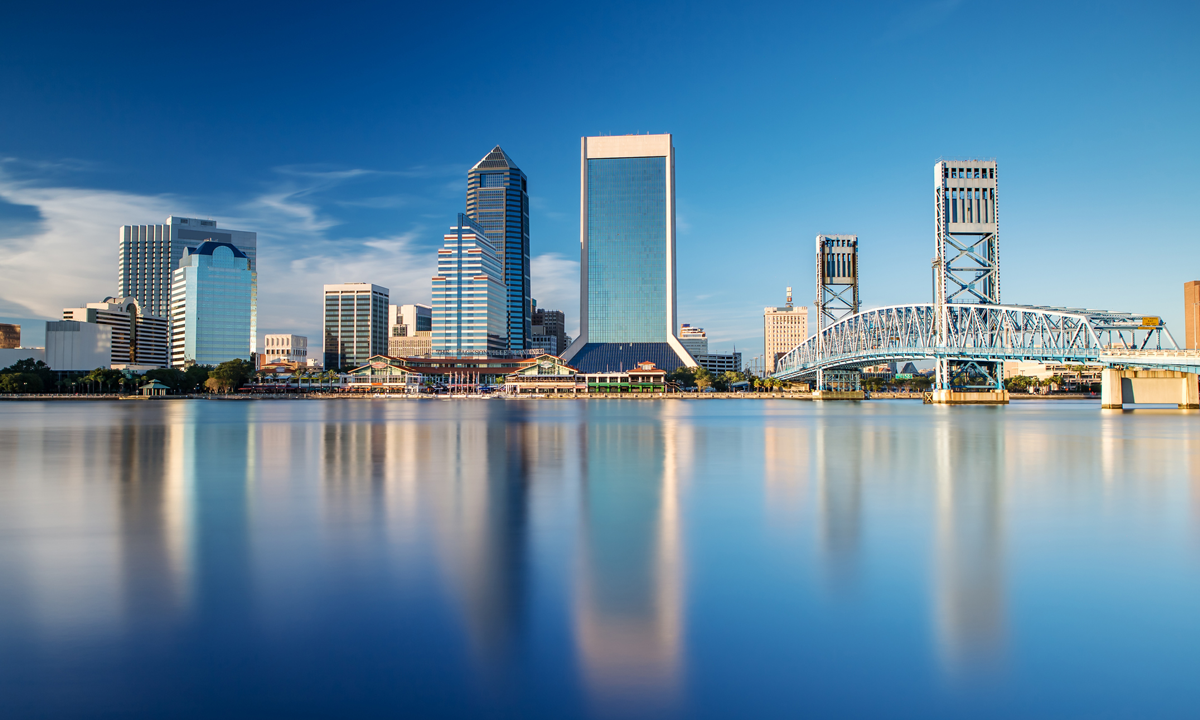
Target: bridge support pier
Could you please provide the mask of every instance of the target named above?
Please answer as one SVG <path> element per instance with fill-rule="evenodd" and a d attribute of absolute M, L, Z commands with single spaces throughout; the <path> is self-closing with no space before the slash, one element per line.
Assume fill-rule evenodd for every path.
<path fill-rule="evenodd" d="M 1179 408 L 1200 409 L 1200 388 L 1197 374 L 1163 370 L 1124 370 L 1105 368 L 1102 372 L 1102 389 L 1101 396 L 1103 409 L 1121 409 L 1125 403 L 1176 404 Z"/>
<path fill-rule="evenodd" d="M 935 389 L 924 394 L 924 404 L 967 405 L 982 404 L 986 405 L 1009 404 L 1009 393 L 1005 390 L 975 391 L 958 391 L 947 389 Z"/>

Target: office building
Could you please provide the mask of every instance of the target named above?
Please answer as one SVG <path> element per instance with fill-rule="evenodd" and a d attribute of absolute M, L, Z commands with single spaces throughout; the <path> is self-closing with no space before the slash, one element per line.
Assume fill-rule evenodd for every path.
<path fill-rule="evenodd" d="M 531 334 L 531 309 L 529 203 L 526 176 L 500 147 L 496 147 L 469 171 L 466 210 L 467 217 L 479 225 L 491 241 L 500 260 L 502 280 L 506 288 L 506 330 L 508 346 L 514 352 L 529 348 L 529 338 Z"/>
<path fill-rule="evenodd" d="M 697 358 L 698 355 L 704 355 L 708 354 L 708 341 L 707 336 L 703 328 L 695 327 L 685 323 L 681 327 L 679 337 L 680 342 L 693 358 Z"/>
<path fill-rule="evenodd" d="M 699 366 L 704 368 L 715 375 L 719 375 L 725 372 L 741 372 L 742 368 L 742 354 L 739 352 L 731 353 L 713 353 L 694 356 Z"/>
<path fill-rule="evenodd" d="M 256 275 L 257 236 L 255 232 L 218 228 L 216 221 L 192 218 L 169 216 L 164 224 L 123 226 L 119 230 L 118 297 L 136 299 L 142 311 L 149 315 L 171 318 L 171 296 L 174 271 L 179 268 L 186 248 L 196 247 L 204 240 L 228 243 L 242 252 L 249 261 L 250 271 Z M 251 294 L 251 336 L 248 342 L 252 352 L 256 350 L 257 286 L 256 279 Z"/>
<path fill-rule="evenodd" d="M 69 320 L 62 321 L 47 321 L 46 326 L 45 362 L 52 370 L 64 372 L 89 372 L 96 369 L 108 369 L 111 364 L 112 342 L 112 326 Z"/>
<path fill-rule="evenodd" d="M 392 336 L 388 338 L 388 355 L 392 357 L 404 358 L 415 357 L 430 357 L 432 353 L 432 332 L 428 330 L 419 330 L 412 335 L 404 336 Z"/>
<path fill-rule="evenodd" d="M 1190 281 L 1185 283 L 1184 291 L 1185 297 L 1185 348 L 1190 349 L 1200 349 L 1200 281 Z"/>
<path fill-rule="evenodd" d="M 173 277 L 171 301 L 171 366 L 181 368 L 194 364 L 215 366 L 231 359 L 251 360 L 253 345 L 256 275 L 246 254 L 231 243 L 205 240 L 195 247 L 187 248 Z"/>
<path fill-rule="evenodd" d="M 417 331 L 432 331 L 432 310 L 431 306 L 420 304 L 410 304 L 406 305 L 389 305 L 389 328 L 388 337 L 414 337 Z"/>
<path fill-rule="evenodd" d="M 511 355 L 507 335 L 507 296 L 502 276 L 499 255 L 483 228 L 463 214 L 459 214 L 457 224 L 444 237 L 444 247 L 438 250 L 438 275 L 432 278 L 432 354 L 436 357 L 499 357 Z"/>
<path fill-rule="evenodd" d="M 531 347 L 556 356 L 561 355 L 567 348 L 567 336 L 565 330 L 565 315 L 564 311 L 542 309 L 536 308 L 536 301 L 534 301 Z"/>
<path fill-rule="evenodd" d="M 370 356 L 387 354 L 387 329 L 389 301 L 389 289 L 368 283 L 344 283 L 324 285 L 323 350 L 325 370 L 354 369 L 366 364 Z"/>
<path fill-rule="evenodd" d="M 666 371 L 696 364 L 677 338 L 676 295 L 674 153 L 671 134 L 581 138 L 581 289 L 580 334 L 562 357 L 584 373 L 628 370 L 647 360 Z"/>
<path fill-rule="evenodd" d="M 263 351 L 258 356 L 261 364 L 286 362 L 307 365 L 308 360 L 307 337 L 289 334 L 268 334 L 264 336 Z"/>
<path fill-rule="evenodd" d="M 89 303 L 85 307 L 64 309 L 62 319 L 93 323 L 109 326 L 112 330 L 110 366 L 115 369 L 127 369 L 141 371 L 169 366 L 169 334 L 167 318 L 143 313 L 137 300 L 133 298 L 114 298 L 110 297 L 99 303 Z"/>
<path fill-rule="evenodd" d="M 17 324 L 0 323 L 0 349 L 15 349 L 20 347 L 21 335 L 21 326 Z"/>
<path fill-rule="evenodd" d="M 792 288 L 788 287 L 785 307 L 764 307 L 764 370 L 767 375 L 774 373 L 779 358 L 799 345 L 808 337 L 807 326 L 807 307 L 792 307 Z"/>

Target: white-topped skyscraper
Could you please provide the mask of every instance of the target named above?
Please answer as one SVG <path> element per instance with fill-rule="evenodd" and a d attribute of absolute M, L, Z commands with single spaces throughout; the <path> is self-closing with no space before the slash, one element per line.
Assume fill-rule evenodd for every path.
<path fill-rule="evenodd" d="M 219 228 L 214 220 L 169 216 L 164 224 L 121 226 L 119 234 L 118 287 L 116 297 L 135 299 L 145 314 L 171 318 L 171 293 L 173 273 L 179 267 L 185 248 L 196 248 L 205 240 L 228 243 L 244 254 L 249 261 L 250 271 L 255 274 L 255 283 L 251 290 L 251 320 L 249 344 L 251 351 L 256 351 L 257 284 L 256 279 L 256 232 Z"/>
<path fill-rule="evenodd" d="M 581 143 L 581 285 L 580 335 L 562 357 L 583 372 L 631 370 L 638 362 L 651 361 L 666 371 L 697 364 L 677 338 L 675 228 L 674 153 L 671 134 L 583 137 Z"/>

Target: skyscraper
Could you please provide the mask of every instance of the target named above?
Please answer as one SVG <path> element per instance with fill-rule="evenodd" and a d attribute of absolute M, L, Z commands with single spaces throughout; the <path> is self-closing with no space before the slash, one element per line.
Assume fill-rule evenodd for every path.
<path fill-rule="evenodd" d="M 581 138 L 581 288 L 580 335 L 562 357 L 584 372 L 631 369 L 640 361 L 651 361 L 664 370 L 697 365 L 677 338 L 675 252 L 674 153 L 671 134 Z"/>
<path fill-rule="evenodd" d="M 807 309 L 802 306 L 793 308 L 791 288 L 788 286 L 785 306 L 764 308 L 764 349 L 765 357 L 764 372 L 769 375 L 775 372 L 777 362 L 779 358 L 799 345 L 807 338 Z"/>
<path fill-rule="evenodd" d="M 117 297 L 136 299 L 142 311 L 150 315 L 170 318 L 173 273 L 179 267 L 186 248 L 195 247 L 207 239 L 230 244 L 239 250 L 248 260 L 256 281 L 251 290 L 251 319 L 249 345 L 251 351 L 256 351 L 256 313 L 257 309 L 256 260 L 256 232 L 218 229 L 216 221 L 170 216 L 163 225 L 121 226 L 119 233 L 118 288 Z"/>
<path fill-rule="evenodd" d="M 171 298 L 171 366 L 179 368 L 189 364 L 214 365 L 233 359 L 250 360 L 252 351 L 251 338 L 254 331 L 253 306 L 256 275 L 246 254 L 230 243 L 206 240 L 193 247 L 186 248 L 179 267 L 174 271 Z"/>
<path fill-rule="evenodd" d="M 459 214 L 457 224 L 444 237 L 444 247 L 438 251 L 438 275 L 432 278 L 432 352 L 435 357 L 487 357 L 504 356 L 510 353 L 506 329 L 506 289 L 502 279 L 499 255 L 484 229 L 463 214 Z"/>
<path fill-rule="evenodd" d="M 518 351 L 530 347 L 531 314 L 529 206 L 526 176 L 498 145 L 468 172 L 466 216 L 480 226 L 491 241 L 501 262 L 502 280 L 506 287 L 506 330 L 509 350 Z"/>
<path fill-rule="evenodd" d="M 324 284 L 323 352 L 324 356 L 323 366 L 327 370 L 352 369 L 365 365 L 371 356 L 387 354 L 387 331 L 389 300 L 389 289 L 368 283 Z"/>

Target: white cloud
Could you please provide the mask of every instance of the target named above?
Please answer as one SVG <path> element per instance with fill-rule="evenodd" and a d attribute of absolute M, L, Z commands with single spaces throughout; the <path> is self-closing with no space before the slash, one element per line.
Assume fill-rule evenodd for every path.
<path fill-rule="evenodd" d="M 531 278 L 532 296 L 539 302 L 537 307 L 564 311 L 568 335 L 575 338 L 579 332 L 579 316 L 580 270 L 578 261 L 569 259 L 558 253 L 549 253 L 532 257 L 531 262 Z"/>

